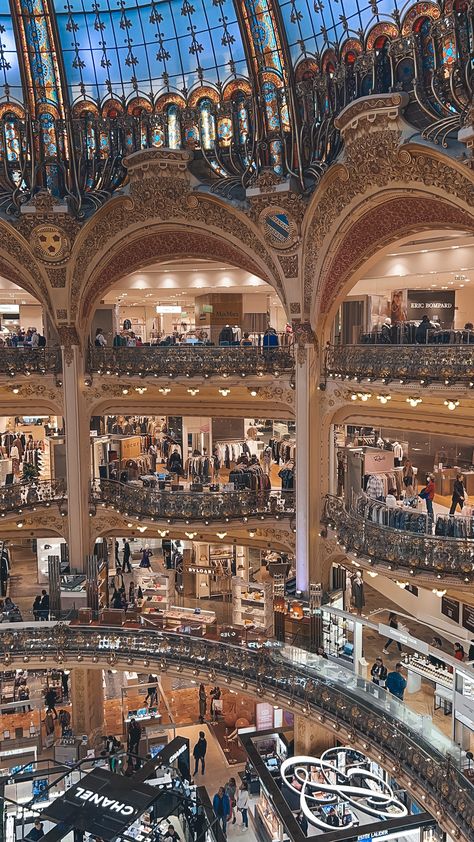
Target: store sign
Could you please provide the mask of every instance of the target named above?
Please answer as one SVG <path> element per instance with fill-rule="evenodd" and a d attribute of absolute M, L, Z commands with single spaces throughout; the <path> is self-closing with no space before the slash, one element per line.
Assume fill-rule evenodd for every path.
<path fill-rule="evenodd" d="M 419 290 L 408 290 L 407 315 L 407 320 L 421 320 L 425 314 L 429 317 L 430 321 L 438 321 L 442 327 L 451 327 L 454 322 L 455 308 L 455 291 L 442 291 L 435 294 L 431 291 Z"/>
<path fill-rule="evenodd" d="M 462 613 L 462 626 L 474 634 L 474 606 L 463 604 Z"/>
<path fill-rule="evenodd" d="M 446 616 L 450 619 L 459 624 L 460 616 L 460 605 L 459 601 L 443 596 L 441 600 L 441 613 Z"/>
<path fill-rule="evenodd" d="M 182 310 L 181 306 L 177 305 L 156 305 L 156 314 L 181 314 Z"/>
<path fill-rule="evenodd" d="M 79 801 L 86 801 L 91 806 L 99 807 L 102 810 L 109 810 L 124 816 L 131 817 L 136 813 L 136 809 L 132 805 L 117 801 L 116 799 L 111 799 L 103 794 L 77 786 L 71 793 L 71 797 L 79 799 Z"/>
<path fill-rule="evenodd" d="M 274 726 L 274 712 L 273 705 L 266 703 L 258 703 L 256 706 L 256 727 L 257 731 L 263 731 L 272 729 Z"/>
<path fill-rule="evenodd" d="M 367 448 L 364 454 L 364 473 L 369 474 L 393 470 L 394 466 L 394 455 L 393 451 L 385 451 Z"/>

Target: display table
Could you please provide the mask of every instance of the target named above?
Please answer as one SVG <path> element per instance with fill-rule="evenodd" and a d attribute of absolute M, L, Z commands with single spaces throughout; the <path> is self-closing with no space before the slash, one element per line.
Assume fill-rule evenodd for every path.
<path fill-rule="evenodd" d="M 64 745 L 62 740 L 57 740 L 54 744 L 54 758 L 56 762 L 67 765 L 75 764 L 80 759 L 79 752 L 79 748 L 82 743 L 81 738 L 71 738 L 71 742 Z"/>
<path fill-rule="evenodd" d="M 413 693 L 418 691 L 421 687 L 421 679 L 423 678 L 449 690 L 453 692 L 453 675 L 445 669 L 441 669 L 431 664 L 425 659 L 408 656 L 403 661 L 404 666 L 408 669 L 407 690 L 408 693 Z"/>

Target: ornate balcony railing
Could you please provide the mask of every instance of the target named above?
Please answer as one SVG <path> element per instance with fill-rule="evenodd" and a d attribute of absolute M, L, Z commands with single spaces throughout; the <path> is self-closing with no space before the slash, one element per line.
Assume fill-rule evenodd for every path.
<path fill-rule="evenodd" d="M 64 480 L 50 480 L 48 481 L 35 481 L 27 483 L 21 483 L 0 487 L 0 515 L 5 515 L 18 512 L 24 509 L 31 509 L 42 506 L 48 507 L 53 503 L 61 503 L 66 500 L 67 496 L 66 489 L 66 484 Z"/>
<path fill-rule="evenodd" d="M 0 374 L 12 376 L 38 374 L 59 374 L 62 370 L 62 356 L 60 348 L 39 348 L 35 349 L 18 347 L 14 348 L 4 346 L 0 348 Z"/>
<path fill-rule="evenodd" d="M 79 660 L 82 667 L 103 665 L 108 668 L 129 669 L 134 663 L 158 674 L 170 670 L 181 674 L 235 685 L 241 692 L 275 701 L 282 706 L 331 726 L 342 740 L 369 744 L 382 762 L 399 776 L 406 775 L 416 789 L 418 801 L 423 796 L 424 806 L 447 828 L 457 827 L 457 838 L 471 841 L 474 824 L 474 786 L 461 772 L 461 753 L 458 747 L 424 718 L 410 712 L 402 702 L 363 679 L 324 661 L 316 666 L 308 664 L 307 653 L 294 648 L 276 647 L 257 651 L 203 639 L 155 630 L 76 626 L 48 623 L 27 627 L 3 626 L 0 635 L 0 658 L 10 670 L 16 665 L 73 664 Z"/>
<path fill-rule="evenodd" d="M 449 578 L 463 581 L 467 583 L 474 581 L 474 540 L 465 538 L 449 538 L 411 532 L 384 526 L 368 521 L 346 509 L 342 499 L 327 494 L 324 509 L 323 522 L 331 526 L 336 530 L 341 547 L 346 551 L 353 552 L 358 556 L 367 557 L 372 565 L 382 564 L 392 570 L 399 570 L 412 576 L 419 574 L 428 574 L 437 578 Z"/>
<path fill-rule="evenodd" d="M 295 498 L 293 492 L 267 491 L 193 492 L 179 491 L 161 491 L 150 488 L 141 488 L 137 486 L 109 480 L 95 480 L 91 485 L 91 500 L 94 504 L 103 503 L 113 506 L 126 515 L 131 515 L 150 520 L 182 521 L 189 522 L 198 521 L 204 523 L 256 518 L 263 519 L 280 519 L 293 516 L 295 511 Z"/>
<path fill-rule="evenodd" d="M 153 346 L 106 348 L 89 348 L 88 367 L 91 373 L 127 376 L 155 376 L 159 377 L 198 376 L 204 377 L 237 375 L 242 377 L 269 374 L 277 375 L 283 372 L 291 372 L 294 368 L 294 358 L 291 346 L 280 346 L 271 348 L 230 346 Z"/>
<path fill-rule="evenodd" d="M 470 387 L 474 382 L 474 344 L 472 345 L 340 345 L 327 347 L 325 361 L 325 376 L 331 378 L 352 378 L 359 381 L 367 380 L 388 383 L 392 381 L 416 382 L 426 387 L 429 383 L 460 384 Z"/>

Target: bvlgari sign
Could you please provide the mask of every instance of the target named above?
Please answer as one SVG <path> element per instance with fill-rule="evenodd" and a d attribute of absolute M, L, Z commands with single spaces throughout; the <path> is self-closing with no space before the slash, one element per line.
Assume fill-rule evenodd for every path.
<path fill-rule="evenodd" d="M 114 774 L 103 768 L 96 768 L 67 790 L 62 797 L 56 799 L 44 809 L 43 815 L 57 822 L 62 822 L 68 827 L 88 832 L 108 842 L 121 835 L 141 814 L 147 810 L 156 799 L 158 794 L 155 789 L 141 782 L 135 783 L 133 779 Z"/>

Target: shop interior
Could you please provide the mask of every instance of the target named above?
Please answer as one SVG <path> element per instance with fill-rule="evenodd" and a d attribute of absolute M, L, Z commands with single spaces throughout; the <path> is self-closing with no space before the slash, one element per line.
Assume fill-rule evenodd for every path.
<path fill-rule="evenodd" d="M 39 335 L 44 335 L 45 327 L 42 307 L 32 295 L 5 278 L 0 277 L 0 345 L 26 347 L 30 341 L 31 334 L 34 328 Z"/>
<path fill-rule="evenodd" d="M 446 233 L 434 231 L 396 246 L 396 251 L 389 253 L 376 262 L 353 287 L 338 312 L 333 325 L 331 342 L 335 344 L 351 344 L 379 342 L 396 344 L 422 342 L 435 343 L 474 342 L 473 328 L 474 314 L 470 284 L 474 282 L 474 242 L 472 237 L 455 232 Z M 428 329 L 416 332 L 424 315 L 429 319 Z"/>
<path fill-rule="evenodd" d="M 65 451 L 65 439 L 63 419 L 57 416 L 0 416 L 0 487 L 20 483 L 26 483 L 66 479 Z"/>
<path fill-rule="evenodd" d="M 156 488 L 160 490 L 222 491 L 247 490 L 261 491 L 276 488 L 290 491 L 294 489 L 294 476 L 296 460 L 296 430 L 294 422 L 274 419 L 189 417 L 183 416 L 138 416 L 109 415 L 91 418 L 91 479 L 109 479 L 143 488 Z"/>
<path fill-rule="evenodd" d="M 91 329 L 91 340 L 94 344 L 97 329 L 101 328 L 108 346 L 165 345 L 179 343 L 194 344 L 198 341 L 207 344 L 240 344 L 246 332 L 255 344 L 270 324 L 277 333 L 284 335 L 287 330 L 286 315 L 279 299 L 273 289 L 261 279 L 242 270 L 204 259 L 171 261 L 165 265 L 154 264 L 141 271 L 125 276 L 107 293 L 95 313 Z M 220 334 L 225 327 L 228 331 L 224 337 Z"/>

